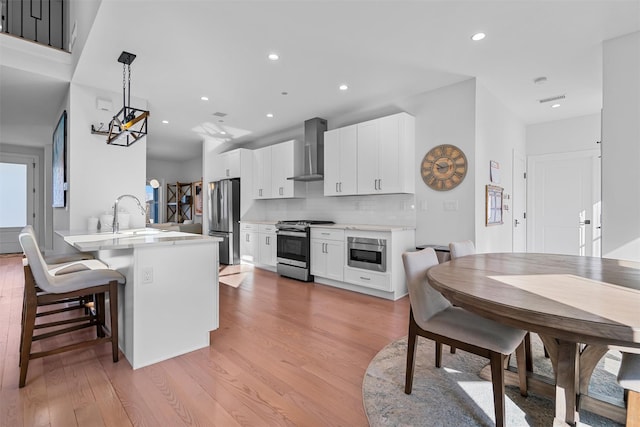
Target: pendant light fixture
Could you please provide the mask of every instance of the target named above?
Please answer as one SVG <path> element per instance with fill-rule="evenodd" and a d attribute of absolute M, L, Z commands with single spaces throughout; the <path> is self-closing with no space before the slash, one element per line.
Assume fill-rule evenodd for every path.
<path fill-rule="evenodd" d="M 123 64 L 123 107 L 111 120 L 107 137 L 107 144 L 123 146 L 128 147 L 140 139 L 147 135 L 147 119 L 149 115 L 149 111 L 138 109 L 131 107 L 131 64 L 137 55 L 123 51 L 117 61 Z"/>

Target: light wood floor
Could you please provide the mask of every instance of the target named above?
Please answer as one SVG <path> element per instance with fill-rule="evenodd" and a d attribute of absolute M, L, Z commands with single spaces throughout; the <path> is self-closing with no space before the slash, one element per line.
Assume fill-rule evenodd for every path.
<path fill-rule="evenodd" d="M 90 350 L 70 352 L 30 362 L 26 388 L 18 389 L 18 352 L 23 282 L 20 257 L 1 257 L 0 262 L 0 426 L 178 426 L 185 425 L 218 426 L 367 426 L 362 401 L 361 383 L 369 362 L 382 347 L 407 333 L 409 303 L 407 297 L 393 302 L 316 284 L 304 283 L 280 277 L 273 273 L 257 269 L 237 289 L 220 284 L 220 329 L 211 333 L 211 347 L 134 371 L 123 356 L 117 364 L 112 363 L 108 344 Z"/>

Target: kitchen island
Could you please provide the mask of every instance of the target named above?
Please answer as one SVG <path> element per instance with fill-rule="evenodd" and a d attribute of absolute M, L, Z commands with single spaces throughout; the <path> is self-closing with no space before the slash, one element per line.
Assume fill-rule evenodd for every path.
<path fill-rule="evenodd" d="M 96 233 L 64 231 L 56 232 L 66 243 L 83 252 L 91 252 L 97 258 L 126 277 L 126 285 L 119 287 L 118 298 L 119 346 L 134 370 L 142 367 L 195 350 L 209 346 L 210 331 L 217 329 L 219 325 L 218 242 L 222 239 L 188 233 L 143 228 L 135 230 L 123 230 L 117 233 Z"/>

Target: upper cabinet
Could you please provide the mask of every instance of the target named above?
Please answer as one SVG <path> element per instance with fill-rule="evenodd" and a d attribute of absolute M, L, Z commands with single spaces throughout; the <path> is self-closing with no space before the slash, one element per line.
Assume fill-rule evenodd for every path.
<path fill-rule="evenodd" d="M 259 149 L 254 151 L 254 182 L 253 195 L 255 199 L 289 198 L 300 197 L 304 196 L 306 187 L 304 182 L 294 181 L 286 178 L 302 174 L 302 141 L 292 140 Z"/>
<path fill-rule="evenodd" d="M 414 168 L 413 161 L 415 154 L 415 118 L 405 113 L 401 113 L 357 124 L 357 194 L 374 194 L 415 193 Z"/>
<path fill-rule="evenodd" d="M 324 196 L 349 195 L 357 194 L 357 175 L 355 166 L 357 161 L 357 125 L 353 125 L 324 132 Z"/>
<path fill-rule="evenodd" d="M 235 178 L 241 177 L 241 156 L 246 155 L 250 155 L 246 149 L 236 149 L 234 150 L 218 154 L 213 158 L 213 172 L 212 179 L 217 180 Z"/>
<path fill-rule="evenodd" d="M 325 167 L 324 196 L 405 193 L 415 193 L 414 169 L 415 145 L 415 118 L 406 113 L 400 113 L 325 132 Z"/>
<path fill-rule="evenodd" d="M 271 167 L 272 159 L 272 152 L 271 147 L 265 147 L 253 151 L 254 169 L 253 197 L 256 199 L 266 199 L 271 198 L 272 190 L 272 165 Z"/>

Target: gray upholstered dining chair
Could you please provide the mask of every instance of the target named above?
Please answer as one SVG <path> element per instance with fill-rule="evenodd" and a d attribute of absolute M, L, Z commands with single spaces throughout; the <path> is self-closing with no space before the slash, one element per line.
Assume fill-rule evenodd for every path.
<path fill-rule="evenodd" d="M 405 393 L 410 394 L 412 390 L 417 335 L 436 341 L 435 367 L 441 367 L 442 351 L 442 343 L 490 359 L 493 388 L 496 426 L 503 426 L 505 421 L 504 382 L 504 366 L 507 356 L 515 351 L 519 364 L 524 364 L 525 354 L 523 339 L 526 332 L 477 315 L 452 304 L 430 285 L 426 274 L 428 269 L 439 263 L 433 248 L 427 248 L 417 252 L 406 252 L 402 255 L 409 292 L 410 308 L 407 359 L 406 368 Z M 521 394 L 526 396 L 526 372 L 519 372 Z"/>
<path fill-rule="evenodd" d="M 25 387 L 28 365 L 30 360 L 105 342 L 111 342 L 113 361 L 117 362 L 119 358 L 118 341 L 118 317 L 117 306 L 118 284 L 124 284 L 126 278 L 116 271 L 106 268 L 93 269 L 85 264 L 80 268 L 74 265 L 70 272 L 69 266 L 75 263 L 63 264 L 59 268 L 66 270 L 63 274 L 55 275 L 45 261 L 39 249 L 31 229 L 23 229 L 19 236 L 19 241 L 26 256 L 24 267 L 25 280 L 21 339 L 20 346 L 20 368 L 19 387 Z M 95 294 L 97 303 L 94 311 L 78 316 L 64 316 L 49 322 L 36 322 L 36 318 L 42 319 L 44 315 L 56 315 L 62 312 L 55 310 L 37 310 L 41 307 L 85 297 Z M 33 342 L 88 327 L 97 327 L 97 338 L 69 344 L 36 352 L 31 351 Z M 105 301 L 106 293 L 110 297 L 110 328 L 105 323 Z M 34 330 L 48 329 L 50 330 L 36 335 Z"/>
<path fill-rule="evenodd" d="M 453 259 L 473 254 L 477 253 L 476 252 L 474 243 L 470 240 L 464 240 L 466 241 L 454 242 L 449 243 L 449 247 L 451 259 Z"/>
<path fill-rule="evenodd" d="M 628 390 L 627 399 L 627 414 L 626 427 L 640 427 L 640 354 L 623 352 L 621 365 L 617 377 L 618 382 L 624 389 Z"/>
<path fill-rule="evenodd" d="M 470 240 L 464 240 L 466 241 L 453 242 L 449 243 L 450 255 L 451 259 L 454 259 L 474 254 L 476 253 L 475 244 Z M 526 371 L 532 372 L 533 368 L 533 364 L 530 333 L 528 332 L 525 338 L 526 364 Z M 450 351 L 455 354 L 455 349 L 453 346 Z M 546 348 L 544 348 L 545 356 L 548 356 Z"/>

